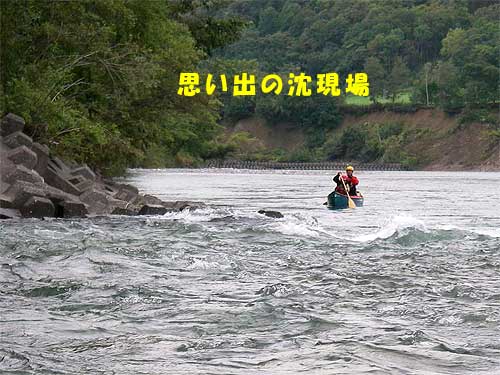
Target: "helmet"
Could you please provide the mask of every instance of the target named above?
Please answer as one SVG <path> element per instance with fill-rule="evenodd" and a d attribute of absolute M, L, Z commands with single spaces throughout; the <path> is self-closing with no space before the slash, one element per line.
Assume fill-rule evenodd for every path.
<path fill-rule="evenodd" d="M 350 165 L 346 167 L 346 171 L 354 171 L 354 168 Z"/>

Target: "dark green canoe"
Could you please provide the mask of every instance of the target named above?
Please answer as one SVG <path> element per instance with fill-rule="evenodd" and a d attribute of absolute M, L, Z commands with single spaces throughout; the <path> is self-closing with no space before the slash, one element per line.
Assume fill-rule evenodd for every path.
<path fill-rule="evenodd" d="M 333 209 L 343 209 L 348 208 L 348 199 L 346 195 L 343 195 L 338 193 L 334 191 L 328 195 L 328 208 Z M 351 198 L 354 202 L 357 207 L 361 207 L 363 206 L 364 198 L 361 196 L 351 196 Z"/>

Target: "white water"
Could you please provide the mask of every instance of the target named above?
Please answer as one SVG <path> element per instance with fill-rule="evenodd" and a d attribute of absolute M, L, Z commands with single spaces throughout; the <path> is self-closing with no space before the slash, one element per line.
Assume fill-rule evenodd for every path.
<path fill-rule="evenodd" d="M 145 193 L 155 194 L 166 200 L 199 200 L 208 204 L 206 209 L 146 217 L 102 217 L 79 220 L 35 220 L 0 222 L 0 372 L 12 373 L 61 374 L 294 374 L 298 373 L 339 374 L 500 374 L 500 203 L 498 197 L 500 173 L 360 172 L 361 187 L 366 207 L 332 212 L 322 205 L 331 189 L 331 172 L 264 172 L 217 170 L 133 170 L 127 178 Z M 256 213 L 260 208 L 282 211 L 284 218 L 274 219 Z"/>

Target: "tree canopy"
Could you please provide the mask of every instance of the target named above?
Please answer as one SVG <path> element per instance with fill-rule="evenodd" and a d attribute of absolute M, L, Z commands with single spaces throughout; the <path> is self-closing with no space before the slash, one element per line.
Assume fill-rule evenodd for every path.
<path fill-rule="evenodd" d="M 248 19 L 251 23 L 239 40 L 220 50 L 220 56 L 226 58 L 258 60 L 258 69 L 263 72 L 287 73 L 292 70 L 299 70 L 311 75 L 332 71 L 337 72 L 344 81 L 349 73 L 367 71 L 369 75 L 371 95 L 374 102 L 381 95 L 394 98 L 399 93 L 406 91 L 413 93 L 414 101 L 423 103 L 422 91 L 426 64 L 430 64 L 432 72 L 428 80 L 434 87 L 430 103 L 444 107 L 456 105 L 490 103 L 498 98 L 500 55 L 500 33 L 498 22 L 500 15 L 500 6 L 496 0 L 457 0 L 453 1 L 437 0 L 327 0 L 304 1 L 300 0 L 247 0 L 234 2 L 224 10 L 226 14 L 236 15 Z M 451 67 L 452 72 L 441 69 L 443 65 Z M 449 93 L 450 85 L 454 87 L 454 91 Z M 447 92 L 453 97 L 445 98 Z"/>
<path fill-rule="evenodd" d="M 51 144 L 55 151 L 78 162 L 85 161 L 107 173 L 120 173 L 126 166 L 174 163 L 177 158 L 185 162 L 208 155 L 214 147 L 213 140 L 218 131 L 220 101 L 201 95 L 187 101 L 177 95 L 178 80 L 180 71 L 194 71 L 201 60 L 206 58 L 212 50 L 236 39 L 245 23 L 235 18 L 212 17 L 209 12 L 220 6 L 219 2 L 114 0 L 98 1 L 42 1 L 28 0 L 20 2 L 1 2 L 1 27 L 2 53 L 1 57 L 2 97 L 1 112 L 11 111 L 24 116 L 33 136 Z"/>
<path fill-rule="evenodd" d="M 499 28 L 500 6 L 496 0 L 236 0 L 136 0 L 70 1 L 26 0 L 1 2 L 1 61 L 0 112 L 14 112 L 25 117 L 30 135 L 49 144 L 55 152 L 78 162 L 86 162 L 106 173 L 120 173 L 128 166 L 159 166 L 194 163 L 205 158 L 223 156 L 231 147 L 220 140 L 221 124 L 251 116 L 263 117 L 271 122 L 289 121 L 302 128 L 307 136 L 307 147 L 317 148 L 326 142 L 326 133 L 340 123 L 346 98 L 344 91 L 339 98 L 320 95 L 296 98 L 283 94 L 236 97 L 224 92 L 187 98 L 177 95 L 180 72 L 226 74 L 230 80 L 242 71 L 260 76 L 275 72 L 286 80 L 288 73 L 305 73 L 314 77 L 318 73 L 338 72 L 342 87 L 349 73 L 368 72 L 371 98 L 376 106 L 404 95 L 415 104 L 435 105 L 451 112 L 498 103 L 500 52 Z"/>

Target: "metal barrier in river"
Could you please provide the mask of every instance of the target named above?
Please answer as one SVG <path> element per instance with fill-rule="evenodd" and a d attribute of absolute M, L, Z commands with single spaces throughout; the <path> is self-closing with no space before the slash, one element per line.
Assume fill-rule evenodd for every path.
<path fill-rule="evenodd" d="M 352 165 L 356 170 L 375 171 L 400 171 L 408 169 L 398 163 L 367 163 L 345 162 L 281 162 L 259 161 L 224 160 L 223 160 L 209 160 L 199 166 L 202 168 L 223 168 L 246 169 L 254 169 L 295 170 L 343 170 L 346 165 Z"/>

